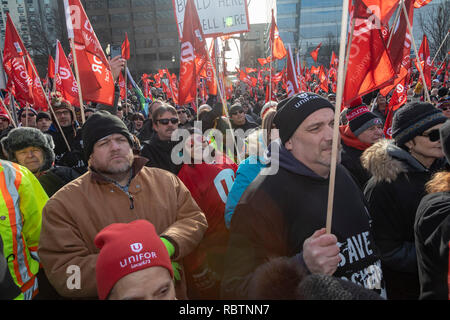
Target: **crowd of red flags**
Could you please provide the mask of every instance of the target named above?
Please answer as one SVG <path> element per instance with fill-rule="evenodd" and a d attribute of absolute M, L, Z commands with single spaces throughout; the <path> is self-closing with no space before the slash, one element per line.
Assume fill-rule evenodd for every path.
<path fill-rule="evenodd" d="M 410 54 L 412 38 L 408 31 L 406 18 L 402 11 L 394 26 L 388 25 L 399 4 L 399 0 L 355 0 L 350 7 L 350 22 L 348 42 L 350 46 L 343 96 L 343 108 L 356 98 L 379 89 L 382 96 L 394 92 L 387 108 L 388 114 L 385 129 L 386 137 L 390 136 L 390 117 L 395 111 L 406 103 L 406 93 L 411 81 L 411 65 L 422 66 L 426 85 L 431 87 L 431 72 L 448 75 L 448 64 L 444 61 L 438 69 L 432 65 L 427 38 L 424 34 L 417 61 L 410 61 Z M 79 88 L 85 101 L 91 101 L 109 105 L 113 103 L 114 82 L 109 64 L 81 3 L 79 0 L 64 0 L 69 40 L 74 44 L 67 57 L 58 41 L 55 62 L 50 55 L 48 63 L 47 79 L 53 79 L 53 88 L 46 89 L 60 91 L 63 97 L 75 106 L 79 106 Z M 150 87 L 161 88 L 169 99 L 180 105 L 194 103 L 198 97 L 205 102 L 209 95 L 217 95 L 219 90 L 229 99 L 233 93 L 232 87 L 216 77 L 215 40 L 208 50 L 196 8 L 193 0 L 187 0 L 181 41 L 180 70 L 179 78 L 167 69 L 163 69 L 154 74 L 145 74 L 141 77 L 144 97 L 153 99 Z M 275 100 L 279 83 L 289 96 L 304 91 L 336 92 L 338 61 L 336 53 L 332 52 L 328 68 L 318 62 L 320 43 L 309 53 L 315 63 L 308 68 L 305 61 L 301 62 L 298 52 L 293 53 L 290 47 L 286 48 L 280 36 L 273 12 L 270 30 L 270 56 L 257 59 L 259 66 L 237 69 L 238 79 L 250 87 L 265 90 L 265 101 Z M 21 105 L 29 104 L 40 110 L 46 110 L 48 105 L 46 94 L 31 59 L 8 14 L 6 28 L 3 64 L 8 78 L 7 89 Z M 404 4 L 408 13 L 409 23 L 413 24 L 413 10 L 428 4 L 431 0 L 405 0 Z M 130 60 L 130 44 L 126 33 L 121 49 L 123 59 Z M 120 73 L 118 83 L 122 100 L 126 98 L 127 80 Z M 276 73 L 272 67 L 273 61 L 286 60 L 284 69 Z M 73 69 L 77 70 L 81 88 L 77 84 Z M 250 93 L 256 98 L 253 88 Z M 317 83 L 313 88 L 311 82 Z"/>

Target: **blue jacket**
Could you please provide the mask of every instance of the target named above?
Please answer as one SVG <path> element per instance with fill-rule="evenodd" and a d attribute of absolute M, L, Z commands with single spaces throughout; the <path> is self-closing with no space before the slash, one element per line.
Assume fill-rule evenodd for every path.
<path fill-rule="evenodd" d="M 262 163 L 260 158 L 255 155 L 249 157 L 242 162 L 240 164 L 236 173 L 236 177 L 232 187 L 229 192 L 226 204 L 224 217 L 226 226 L 229 230 L 234 210 L 242 195 L 248 186 L 256 177 L 259 173 L 266 165 Z"/>

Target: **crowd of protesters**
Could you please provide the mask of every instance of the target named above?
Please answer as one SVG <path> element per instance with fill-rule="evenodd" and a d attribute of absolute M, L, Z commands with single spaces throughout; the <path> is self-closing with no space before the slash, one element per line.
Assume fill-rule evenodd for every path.
<path fill-rule="evenodd" d="M 0 113 L 0 132 L 2 151 L 0 163 L 0 186 L 2 193 L 0 216 L 0 299 L 375 299 L 447 299 L 450 295 L 449 243 L 450 237 L 449 167 L 450 151 L 450 105 L 448 83 L 436 78 L 430 91 L 431 103 L 426 102 L 420 83 L 414 82 L 408 92 L 408 102 L 395 113 L 392 123 L 392 139 L 386 139 L 383 131 L 390 97 L 376 92 L 354 100 L 340 115 L 340 142 L 331 233 L 325 231 L 336 96 L 316 89 L 316 83 L 309 83 L 312 92 L 303 92 L 288 98 L 285 91 L 278 86 L 278 101 L 265 101 L 264 92 L 239 83 L 234 85 L 233 96 L 223 105 L 219 97 L 211 96 L 207 100 L 181 106 L 176 104 L 157 88 L 152 88 L 152 98 L 146 111 L 131 92 L 122 101 L 117 86 L 113 107 L 89 103 L 84 108 L 85 121 L 82 126 L 81 113 L 57 92 L 52 94 L 52 112 L 37 112 L 31 105 L 17 110 L 17 128 L 8 113 Z"/>

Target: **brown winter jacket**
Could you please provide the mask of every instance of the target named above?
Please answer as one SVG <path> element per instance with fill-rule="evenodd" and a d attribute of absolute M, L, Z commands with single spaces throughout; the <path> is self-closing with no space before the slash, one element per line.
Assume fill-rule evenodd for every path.
<path fill-rule="evenodd" d="M 148 160 L 142 157 L 136 157 L 133 164 L 134 174 L 128 189 L 132 199 L 113 183 L 108 182 L 98 174 L 90 170 L 82 176 L 63 187 L 49 200 L 43 210 L 43 221 L 38 253 L 49 281 L 62 296 L 73 298 L 97 298 L 95 267 L 99 251 L 93 242 L 98 232 L 112 223 L 127 223 L 139 219 L 146 219 L 152 223 L 159 235 L 169 239 L 176 248 L 173 260 L 179 261 L 196 248 L 208 226 L 205 216 L 201 211 L 182 182 L 174 175 L 167 171 L 155 168 L 143 167 Z M 79 266 L 81 273 L 81 289 L 69 289 L 67 283 L 75 284 L 70 266 Z M 176 286 L 177 299 L 186 299 L 185 280 L 183 276 Z"/>

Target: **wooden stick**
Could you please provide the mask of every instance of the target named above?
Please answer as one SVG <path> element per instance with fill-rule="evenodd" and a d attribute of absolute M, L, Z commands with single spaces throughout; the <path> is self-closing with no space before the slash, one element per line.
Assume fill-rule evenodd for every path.
<path fill-rule="evenodd" d="M 403 12 L 405 16 L 405 19 L 407 23 L 408 30 L 411 36 L 411 40 L 413 44 L 414 52 L 415 50 L 416 59 L 418 59 L 419 59 L 419 56 L 412 30 L 412 27 L 409 20 L 407 10 L 403 0 L 400 0 L 401 5 L 403 9 Z M 427 102 L 431 103 L 430 95 L 429 94 L 424 75 L 422 67 L 420 61 L 418 60 L 418 63 L 417 63 L 422 80 L 423 85 L 423 89 L 425 93 L 425 97 L 427 101 Z M 424 61 L 425 65 L 426 61 Z"/>
<path fill-rule="evenodd" d="M 83 102 L 82 93 L 80 82 L 78 67 L 77 62 L 76 51 L 75 47 L 74 40 L 73 38 L 70 38 L 70 43 L 73 55 L 74 69 L 75 69 L 77 85 L 78 87 L 78 91 L 80 107 L 82 120 L 82 124 L 84 124 L 85 120 L 84 106 Z"/>
<path fill-rule="evenodd" d="M 3 99 L 1 97 L 0 99 L 1 103 L 3 107 L 7 113 L 10 118 L 12 123 L 15 128 L 17 128 L 17 125 L 14 120 L 9 110 L 4 103 Z"/>
<path fill-rule="evenodd" d="M 51 111 L 59 129 L 65 142 L 69 152 L 71 152 L 71 149 L 63 131 L 58 120 L 49 100 L 47 95 L 46 94 L 44 95 L 48 104 L 49 108 Z M 33 64 L 29 55 L 27 55 L 27 57 L 30 61 L 30 63 L 33 67 L 33 72 L 35 76 L 39 81 L 41 88 L 42 86 L 42 84 L 39 76 L 35 68 L 34 69 L 34 64 Z"/>
<path fill-rule="evenodd" d="M 440 46 L 437 51 L 433 59 L 432 60 L 431 65 L 433 65 L 435 59 L 440 51 L 448 36 L 450 32 L 450 30 L 449 30 L 446 35 Z"/>
<path fill-rule="evenodd" d="M 339 122 L 341 106 L 342 102 L 345 78 L 344 68 L 344 64 L 339 63 L 338 69 L 337 92 L 333 134 L 332 153 L 330 173 L 330 177 L 327 212 L 326 225 L 326 231 L 329 235 L 331 233 L 333 206 L 337 159 L 337 155 L 339 143 Z M 348 14 L 349 0 L 343 0 L 341 27 L 339 58 L 339 62 L 344 60 L 346 36 L 347 29 Z"/>
<path fill-rule="evenodd" d="M 392 40 L 394 28 L 395 28 L 398 22 L 400 15 L 400 14 L 402 10 L 401 6 L 399 6 L 397 11 L 396 14 L 394 21 L 391 28 L 389 37 L 388 42 L 386 47 L 389 48 L 391 40 Z"/>
<path fill-rule="evenodd" d="M 29 104 L 27 101 L 26 106 L 26 112 L 25 110 L 26 116 L 26 122 L 25 126 L 28 127 L 28 114 L 29 108 Z"/>
<path fill-rule="evenodd" d="M 220 98 L 222 103 L 222 107 L 225 112 L 227 121 L 230 129 L 233 141 L 234 146 L 235 145 L 237 153 L 237 164 L 239 165 L 241 161 L 241 157 L 239 151 L 237 147 L 237 143 L 235 138 L 234 131 L 233 131 L 230 119 L 227 106 L 226 101 L 223 96 L 221 90 L 218 90 Z M 214 72 L 213 72 L 215 80 L 219 87 L 219 83 L 218 78 L 216 73 L 216 69 L 213 63 L 207 47 L 205 42 L 205 48 L 207 55 L 208 60 L 212 67 Z"/>

